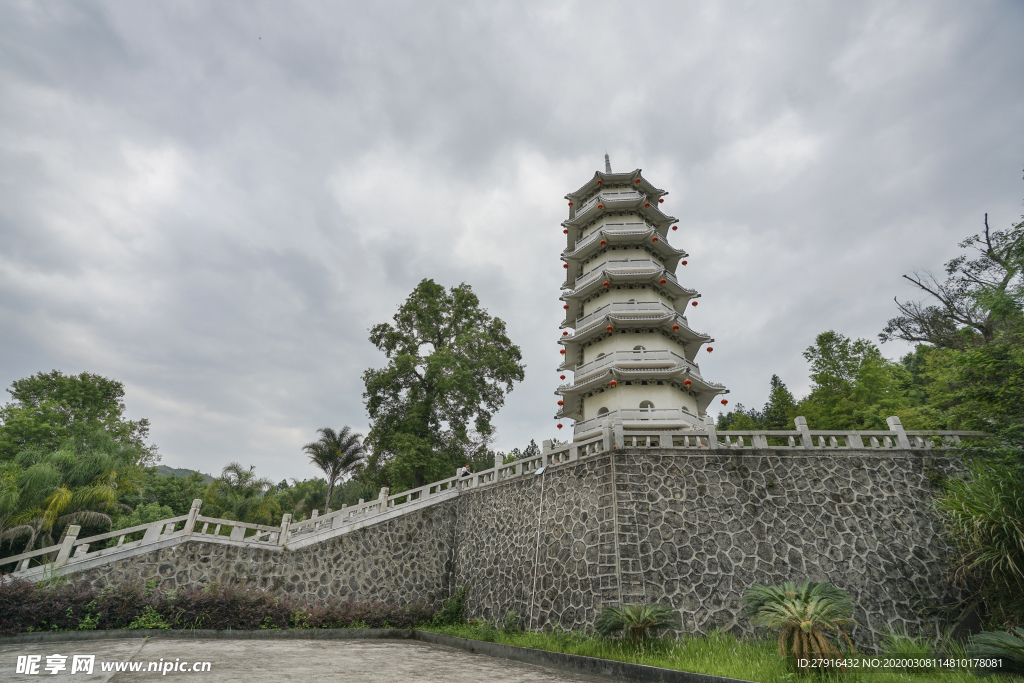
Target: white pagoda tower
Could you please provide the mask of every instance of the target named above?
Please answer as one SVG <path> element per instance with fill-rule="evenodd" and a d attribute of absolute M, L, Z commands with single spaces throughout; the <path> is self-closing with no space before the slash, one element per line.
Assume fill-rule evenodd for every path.
<path fill-rule="evenodd" d="M 678 431 L 704 428 L 707 407 L 717 395 L 728 393 L 724 386 L 703 380 L 695 357 L 714 339 L 690 328 L 686 316 L 687 308 L 697 305 L 698 293 L 681 285 L 676 275 L 678 265 L 686 265 L 687 252 L 671 247 L 666 237 L 677 221 L 659 210 L 666 192 L 653 186 L 638 170 L 628 173 L 612 173 L 607 154 L 604 173 L 598 172 L 578 190 L 567 195 L 570 216 L 562 225 L 568 243 L 561 256 L 567 273 L 561 297 L 566 312 L 561 339 L 563 362 L 559 369 L 564 380 L 566 370 L 574 373 L 573 380 L 557 389 L 560 400 L 556 419 L 574 419 L 574 441 L 596 436 L 610 419 L 627 433 L 632 429 Z"/>

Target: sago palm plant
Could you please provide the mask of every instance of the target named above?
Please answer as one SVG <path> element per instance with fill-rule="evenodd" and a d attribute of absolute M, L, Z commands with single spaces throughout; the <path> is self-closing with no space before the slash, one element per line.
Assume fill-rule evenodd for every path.
<path fill-rule="evenodd" d="M 745 592 L 743 599 L 745 606 L 744 615 L 750 617 L 751 623 L 779 630 L 778 651 L 780 656 L 792 655 L 798 660 L 812 658 L 834 658 L 841 654 L 832 641 L 833 637 L 842 636 L 852 651 L 853 645 L 845 629 L 854 625 L 852 601 L 846 592 L 827 584 L 808 581 L 799 586 L 792 582 L 786 582 L 780 586 L 754 585 Z"/>
<path fill-rule="evenodd" d="M 601 635 L 608 636 L 621 632 L 633 642 L 643 642 L 667 629 L 681 630 L 681 619 L 678 612 L 669 606 L 658 604 L 650 605 L 637 604 L 618 607 L 606 607 L 596 619 L 595 628 Z"/>

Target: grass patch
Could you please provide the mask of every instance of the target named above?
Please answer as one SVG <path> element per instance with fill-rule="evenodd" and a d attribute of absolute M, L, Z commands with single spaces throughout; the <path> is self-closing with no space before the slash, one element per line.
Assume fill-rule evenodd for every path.
<path fill-rule="evenodd" d="M 635 645 L 624 639 L 603 639 L 590 632 L 547 631 L 539 632 L 507 633 L 487 626 L 469 625 L 421 626 L 417 629 L 453 636 L 548 651 L 592 657 L 765 683 L 829 682 L 852 683 L 977 683 L 978 679 L 970 669 L 920 671 L 892 670 L 862 668 L 831 675 L 797 673 L 793 665 L 778 655 L 776 638 L 742 638 L 718 630 L 706 636 L 690 636 L 662 638 Z M 1022 681 L 1022 678 L 1008 678 L 1003 681 Z"/>

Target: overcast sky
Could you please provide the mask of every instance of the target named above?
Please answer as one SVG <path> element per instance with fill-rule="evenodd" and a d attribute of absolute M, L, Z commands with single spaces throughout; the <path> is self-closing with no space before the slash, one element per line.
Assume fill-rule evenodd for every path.
<path fill-rule="evenodd" d="M 1024 213 L 1024 5 L 1020 2 L 382 2 L 4 2 L 0 13 L 0 386 L 41 371 L 91 372 L 124 381 L 129 418 L 148 417 L 164 464 L 215 473 L 234 460 L 276 479 L 315 476 L 300 448 L 323 426 L 368 429 L 361 374 L 386 362 L 368 340 L 368 328 L 391 317 L 421 279 L 469 284 L 525 353 L 526 374 L 496 419 L 501 450 L 555 436 L 556 397 L 565 196 L 589 179 L 609 152 L 614 171 L 643 170 L 646 178 L 670 192 L 662 208 L 681 220 L 671 242 L 692 254 L 680 280 L 703 295 L 689 322 L 715 338 L 714 353 L 700 358 L 703 376 L 731 388 L 730 404 L 763 405 L 772 373 L 778 373 L 799 398 L 810 388 L 803 350 L 825 329 L 873 340 L 894 312 L 893 298 L 915 295 L 900 275 L 916 268 L 940 269 L 989 212 L 992 228 L 1007 228 Z M 907 346 L 886 343 L 882 352 L 897 358 Z"/>

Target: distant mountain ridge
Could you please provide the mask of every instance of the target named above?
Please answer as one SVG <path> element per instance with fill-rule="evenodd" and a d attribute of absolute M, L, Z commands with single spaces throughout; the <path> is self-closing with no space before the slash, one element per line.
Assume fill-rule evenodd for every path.
<path fill-rule="evenodd" d="M 203 477 L 204 484 L 214 480 L 214 478 L 210 475 L 186 468 L 172 468 L 165 465 L 159 465 L 156 469 L 159 474 L 166 476 L 183 477 L 187 477 L 194 473 L 199 474 Z"/>

